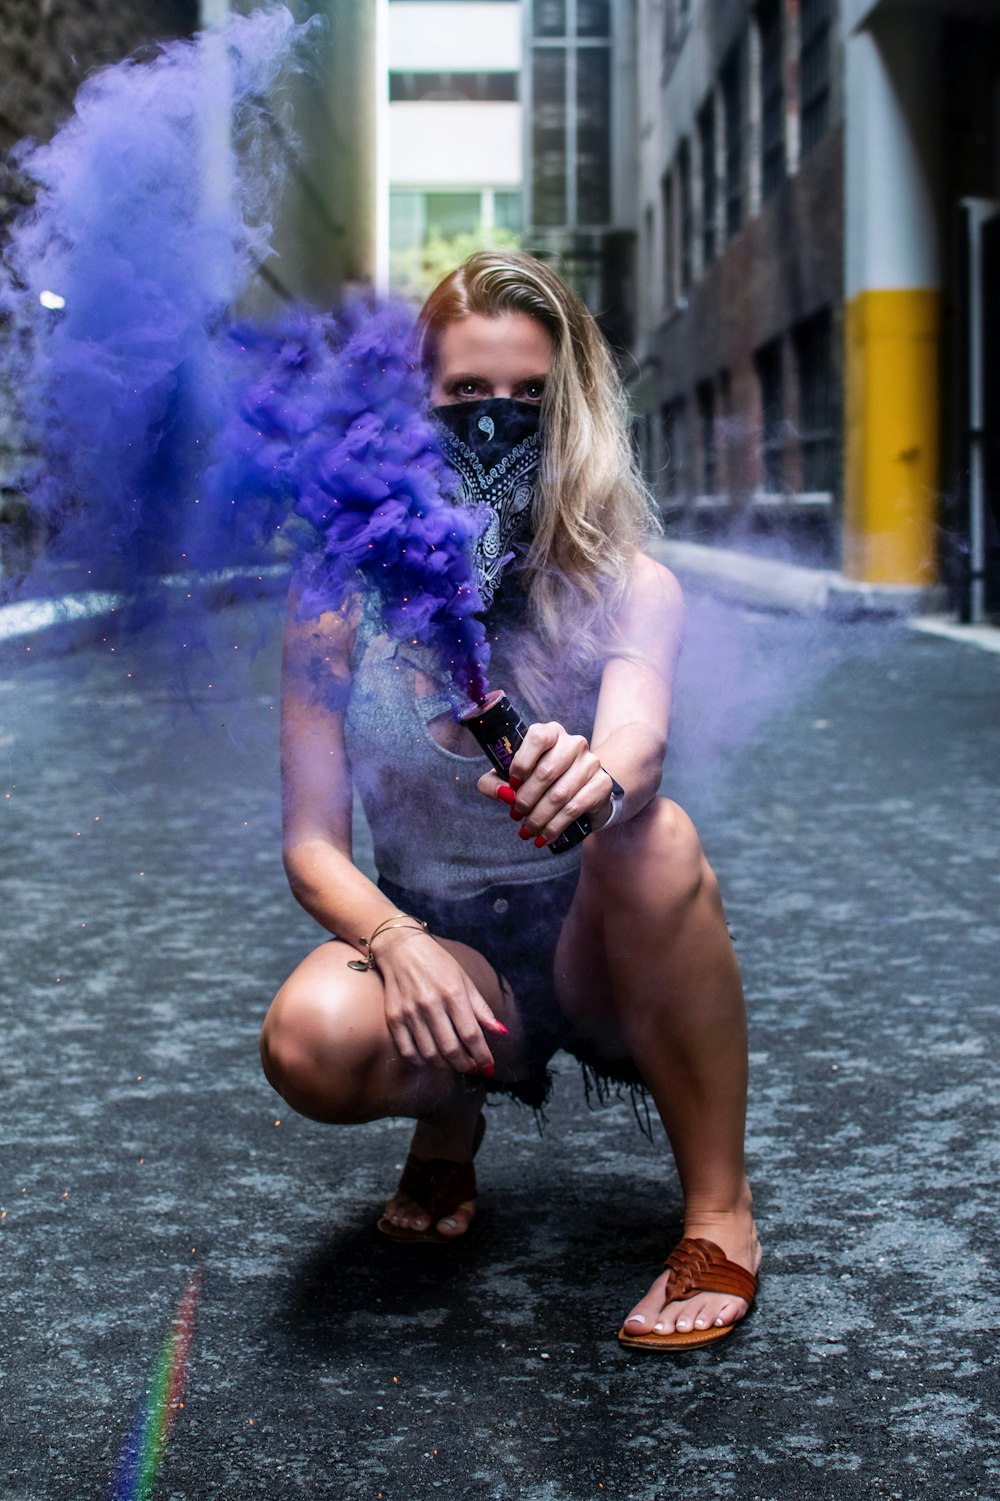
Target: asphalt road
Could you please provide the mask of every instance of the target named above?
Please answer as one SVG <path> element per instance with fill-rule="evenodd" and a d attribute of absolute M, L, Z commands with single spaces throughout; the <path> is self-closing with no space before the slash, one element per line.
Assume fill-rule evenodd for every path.
<path fill-rule="evenodd" d="M 641 1137 L 624 1102 L 590 1111 L 567 1059 L 544 1135 L 526 1110 L 493 1108 L 480 1161 L 481 1215 L 471 1236 L 445 1253 L 396 1246 L 376 1235 L 374 1221 L 407 1147 L 403 1121 L 334 1132 L 289 1115 L 257 1070 L 256 1033 L 268 999 L 317 932 L 288 895 L 279 861 L 274 644 L 236 678 L 256 629 L 273 634 L 274 602 L 215 617 L 222 651 L 181 689 L 151 641 L 97 644 L 62 657 L 8 656 L 0 670 L 0 907 L 4 922 L 0 1262 L 4 1309 L 0 1364 L 0 1495 L 7 1501 L 104 1499 L 135 1409 L 151 1394 L 160 1350 L 195 1266 L 202 1276 L 184 1396 L 153 1493 L 158 1501 L 420 1501 L 441 1491 L 478 1501 L 689 1498 L 1000 1498 L 996 1159 L 999 842 L 997 835 L 999 656 L 895 626 L 864 627 L 741 612 L 694 600 L 666 786 L 694 815 L 722 882 L 751 1001 L 753 1070 L 749 1146 L 766 1262 L 757 1311 L 727 1344 L 673 1360 L 621 1350 L 614 1330 L 677 1236 L 681 1201 L 662 1146 Z"/>

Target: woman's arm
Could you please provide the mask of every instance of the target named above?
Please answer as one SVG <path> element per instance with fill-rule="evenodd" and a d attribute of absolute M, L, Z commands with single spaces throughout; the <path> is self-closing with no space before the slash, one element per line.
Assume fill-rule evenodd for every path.
<path fill-rule="evenodd" d="M 657 794 L 666 750 L 674 672 L 683 632 L 683 604 L 679 585 L 671 573 L 646 555 L 636 556 L 631 586 L 617 624 L 625 654 L 611 658 L 602 675 L 592 739 L 570 734 L 557 723 L 532 725 L 511 764 L 511 785 L 517 788 L 516 809 L 523 829 L 539 843 L 549 843 L 573 821 L 587 812 L 599 830 L 611 815 L 610 782 L 604 768 L 625 788 L 624 806 L 617 816 L 619 820 L 634 816 Z M 478 783 L 485 795 L 496 798 L 500 780 L 491 772 Z"/>
<path fill-rule="evenodd" d="M 316 921 L 368 957 L 361 941 L 399 910 L 353 863 L 351 843 L 352 787 L 344 734 L 344 712 L 351 684 L 351 655 L 357 627 L 358 610 L 324 614 L 316 620 L 297 621 L 293 606 L 286 625 L 282 673 L 282 715 L 281 744 L 284 864 L 294 896 Z M 492 1072 L 493 1060 L 482 1031 L 504 1031 L 458 962 L 429 935 L 410 927 L 386 929 L 375 941 L 374 953 L 383 982 L 387 1024 L 400 1055 L 411 1063 L 442 1061 L 460 1072 Z"/>

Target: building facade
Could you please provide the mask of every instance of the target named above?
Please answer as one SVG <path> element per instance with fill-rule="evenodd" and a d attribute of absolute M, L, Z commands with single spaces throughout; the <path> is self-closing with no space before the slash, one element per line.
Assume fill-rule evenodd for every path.
<path fill-rule="evenodd" d="M 640 0 L 639 104 L 638 319 L 636 400 L 647 472 L 674 533 L 760 547 L 793 541 L 799 554 L 820 563 L 833 557 L 840 492 L 844 208 L 843 79 L 833 0 L 767 0 L 762 4 Z"/>
<path fill-rule="evenodd" d="M 525 190 L 525 246 L 538 255 L 555 260 L 595 312 L 614 347 L 624 353 L 635 333 L 635 268 L 633 256 L 635 203 L 635 75 L 637 44 L 635 0 L 524 0 Z"/>
<path fill-rule="evenodd" d="M 390 275 L 398 281 L 409 260 L 435 237 L 445 241 L 499 232 L 500 238 L 519 236 L 522 226 L 523 127 L 522 116 L 522 8 L 520 0 L 390 0 L 388 11 L 388 168 Z"/>
<path fill-rule="evenodd" d="M 944 581 L 963 615 L 1000 608 L 1000 14 L 990 0 L 638 0 L 637 313 L 635 400 L 646 469 L 674 534 L 789 555 L 840 569 L 858 582 L 920 590 Z"/>

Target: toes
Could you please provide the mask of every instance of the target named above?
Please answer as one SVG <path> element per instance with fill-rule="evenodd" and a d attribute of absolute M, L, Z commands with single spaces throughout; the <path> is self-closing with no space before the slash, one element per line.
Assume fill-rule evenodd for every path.
<path fill-rule="evenodd" d="M 663 1302 L 655 1283 L 653 1288 L 633 1309 L 624 1321 L 624 1328 L 629 1333 L 639 1335 L 650 1331 L 662 1312 Z"/>
<path fill-rule="evenodd" d="M 468 1201 L 458 1206 L 449 1216 L 438 1221 L 436 1227 L 437 1231 L 444 1236 L 449 1237 L 460 1235 L 466 1232 L 473 1216 L 474 1210 L 474 1202 Z"/>
<path fill-rule="evenodd" d="M 703 1298 L 695 1298 L 671 1306 L 675 1314 L 674 1328 L 680 1332 L 687 1332 L 691 1330 L 701 1330 L 707 1328 L 712 1321 L 712 1310 L 709 1301 Z"/>
<path fill-rule="evenodd" d="M 430 1217 L 412 1200 L 395 1198 L 386 1205 L 384 1213 L 386 1220 L 397 1228 L 419 1232 L 425 1231 L 430 1225 Z"/>
<path fill-rule="evenodd" d="M 693 1325 L 693 1309 L 695 1305 L 693 1300 L 671 1302 L 663 1307 L 653 1325 L 654 1333 L 671 1333 L 676 1330 L 683 1332 L 691 1329 Z"/>

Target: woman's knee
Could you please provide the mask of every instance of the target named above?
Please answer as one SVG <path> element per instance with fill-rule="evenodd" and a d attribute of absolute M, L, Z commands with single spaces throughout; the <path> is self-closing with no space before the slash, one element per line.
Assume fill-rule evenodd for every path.
<path fill-rule="evenodd" d="M 702 897 L 714 898 L 718 887 L 691 819 L 674 801 L 656 797 L 633 819 L 608 831 L 607 840 L 598 836 L 584 852 L 591 872 L 617 901 L 652 902 L 661 914 L 666 903 L 672 911 L 681 912 Z"/>
<path fill-rule="evenodd" d="M 277 995 L 264 1020 L 260 1037 L 260 1053 L 263 1070 L 272 1087 L 299 1113 L 330 1123 L 351 1124 L 371 1117 L 364 1107 L 365 1086 L 369 1071 L 355 1038 L 337 1027 L 335 1018 L 304 988 L 290 981 Z"/>

